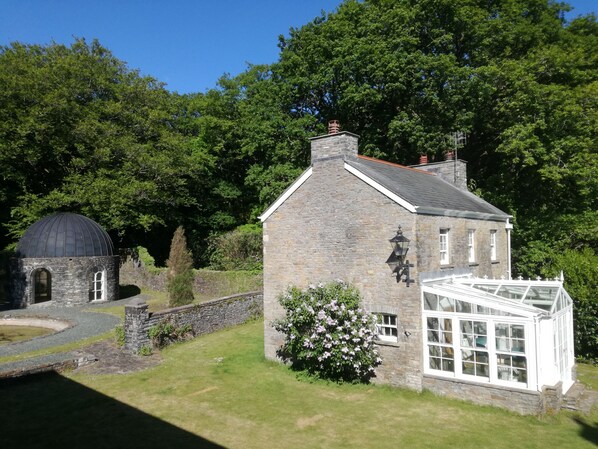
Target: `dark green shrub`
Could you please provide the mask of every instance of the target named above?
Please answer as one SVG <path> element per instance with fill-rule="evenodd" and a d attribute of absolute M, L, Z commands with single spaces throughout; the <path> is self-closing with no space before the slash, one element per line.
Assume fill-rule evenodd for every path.
<path fill-rule="evenodd" d="M 154 347 L 161 348 L 175 342 L 188 340 L 194 336 L 194 333 L 191 325 L 187 324 L 178 326 L 170 319 L 165 319 L 156 325 L 151 327 L 148 333 Z"/>
<path fill-rule="evenodd" d="M 167 261 L 167 288 L 170 306 L 176 306 L 185 305 L 190 303 L 194 300 L 193 291 L 194 277 L 192 256 L 190 252 L 187 248 L 186 240 L 182 226 L 179 226 L 175 232 L 172 240 L 169 257 Z"/>
<path fill-rule="evenodd" d="M 232 231 L 221 235 L 214 236 L 210 239 L 209 246 L 211 253 L 210 260 L 210 264 L 212 268 L 220 270 L 262 270 L 262 231 L 259 225 L 248 224 L 239 227 Z"/>

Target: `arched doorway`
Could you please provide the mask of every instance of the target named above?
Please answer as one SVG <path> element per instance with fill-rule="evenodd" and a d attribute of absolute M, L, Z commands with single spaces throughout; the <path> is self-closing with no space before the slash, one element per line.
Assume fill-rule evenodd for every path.
<path fill-rule="evenodd" d="M 51 300 L 51 275 L 49 271 L 42 268 L 34 271 L 33 276 L 33 293 L 34 303 L 39 303 L 49 301 Z"/>

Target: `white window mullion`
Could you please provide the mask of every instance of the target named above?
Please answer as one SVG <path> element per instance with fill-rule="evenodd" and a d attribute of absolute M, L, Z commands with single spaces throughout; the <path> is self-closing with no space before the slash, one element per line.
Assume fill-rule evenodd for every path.
<path fill-rule="evenodd" d="M 489 378 L 491 383 L 497 383 L 498 378 L 497 369 L 496 347 L 495 336 L 495 329 L 493 321 L 489 321 L 487 330 L 488 334 L 488 340 L 489 364 L 489 371 L 490 369 Z"/>
<path fill-rule="evenodd" d="M 452 321 L 453 339 L 454 361 L 455 367 L 454 365 L 455 377 L 462 377 L 462 361 L 461 346 L 461 342 L 460 321 L 458 317 L 454 317 Z"/>

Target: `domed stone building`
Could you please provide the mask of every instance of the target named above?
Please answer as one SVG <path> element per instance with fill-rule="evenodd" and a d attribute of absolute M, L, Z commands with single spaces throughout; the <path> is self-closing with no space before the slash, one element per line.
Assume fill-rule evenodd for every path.
<path fill-rule="evenodd" d="M 51 301 L 55 305 L 79 305 L 91 302 L 101 302 L 117 300 L 119 293 L 119 256 L 114 254 L 114 246 L 111 239 L 104 229 L 94 221 L 84 216 L 72 213 L 59 213 L 42 218 L 29 227 L 17 245 L 16 256 L 12 261 L 11 274 L 11 289 L 10 293 L 13 307 L 24 308 L 34 304 Z"/>

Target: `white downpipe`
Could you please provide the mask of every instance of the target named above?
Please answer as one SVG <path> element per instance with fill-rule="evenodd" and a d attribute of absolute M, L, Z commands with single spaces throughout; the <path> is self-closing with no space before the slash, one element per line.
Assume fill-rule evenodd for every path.
<path fill-rule="evenodd" d="M 508 280 L 512 280 L 511 256 L 511 230 L 513 229 L 513 225 L 509 222 L 508 218 L 506 222 L 505 228 L 507 232 L 507 272 Z"/>

